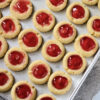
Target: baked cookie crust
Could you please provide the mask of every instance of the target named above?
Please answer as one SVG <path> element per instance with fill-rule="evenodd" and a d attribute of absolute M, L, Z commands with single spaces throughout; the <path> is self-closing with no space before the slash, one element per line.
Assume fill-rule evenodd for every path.
<path fill-rule="evenodd" d="M 0 41 L 1 45 L 0 49 L 1 47 L 0 52 L 0 58 L 2 58 L 4 56 L 8 49 L 8 44 L 6 40 L 1 36 L 0 37 Z"/>
<path fill-rule="evenodd" d="M 29 65 L 28 70 L 28 75 L 31 81 L 36 84 L 43 84 L 47 82 L 50 76 L 51 72 L 50 66 L 45 62 L 41 60 L 38 60 L 33 62 Z M 47 70 L 48 71 L 46 76 L 42 78 L 36 78 L 33 74 L 32 70 L 35 66 L 40 65 L 42 64 L 45 65 L 45 66 Z"/>
<path fill-rule="evenodd" d="M 41 51 L 44 58 L 49 61 L 52 62 L 57 62 L 58 61 L 64 56 L 65 52 L 65 48 L 64 47 L 59 41 L 55 40 L 50 40 L 46 42 L 45 43 L 42 48 L 42 51 Z M 55 57 L 51 57 L 53 56 L 48 55 L 46 51 L 47 51 L 47 47 L 51 44 L 55 44 L 61 49 L 61 53 L 57 56 Z"/>
<path fill-rule="evenodd" d="M 13 0 L 6 0 L 2 2 L 0 2 L 0 8 L 4 8 L 8 6 L 11 2 Z"/>
<path fill-rule="evenodd" d="M 35 100 L 36 95 L 36 91 L 35 87 L 31 85 L 31 84 L 26 81 L 20 81 L 16 83 L 15 84 L 12 89 L 11 92 L 11 96 L 13 100 L 22 100 L 24 99 L 19 98 L 16 94 L 16 92 L 15 92 L 17 87 L 21 85 L 25 84 L 29 86 L 31 90 L 31 94 L 25 99 L 24 100 Z"/>
<path fill-rule="evenodd" d="M 18 20 L 15 18 L 11 16 L 4 16 L 6 17 L 2 17 L 0 20 L 0 33 L 4 38 L 11 39 L 16 37 L 19 33 L 21 29 L 21 26 Z M 3 29 L 2 25 L 3 21 L 8 20 L 8 19 L 12 20 L 13 23 L 15 27 L 15 30 L 13 31 L 9 31 L 7 32 Z"/>
<path fill-rule="evenodd" d="M 53 34 L 56 39 L 62 43 L 65 44 L 71 43 L 75 38 L 77 33 L 76 34 L 76 29 L 75 28 L 72 24 L 68 22 L 63 21 L 59 23 L 58 23 L 55 27 L 53 31 Z M 59 32 L 59 28 L 64 25 L 69 25 L 73 30 L 73 34 L 71 36 L 64 38 L 61 36 L 60 36 Z"/>
<path fill-rule="evenodd" d="M 49 94 L 43 94 L 39 96 L 38 96 L 36 100 L 40 100 L 45 97 L 49 97 L 53 99 L 51 100 L 56 100 L 55 97 Z"/>
<path fill-rule="evenodd" d="M 64 94 L 69 91 L 72 85 L 72 80 L 70 76 L 66 73 L 61 71 L 57 71 L 53 73 L 50 77 L 48 83 L 48 88 L 51 92 L 55 94 L 60 95 Z M 52 81 L 54 77 L 57 77 L 55 76 L 60 76 L 65 77 L 68 81 L 68 82 L 67 86 L 63 89 L 57 89 L 53 86 Z"/>
<path fill-rule="evenodd" d="M 48 7 L 49 8 L 53 11 L 57 12 L 62 10 L 66 7 L 68 0 L 63 0 L 65 1 L 61 4 L 57 6 L 53 5 L 50 1 L 51 0 L 46 0 L 46 3 Z"/>
<path fill-rule="evenodd" d="M 14 16 L 18 19 L 22 20 L 26 19 L 32 14 L 33 6 L 30 0 L 28 0 L 29 2 L 28 6 L 28 10 L 24 12 L 20 13 L 19 11 L 15 10 L 14 9 L 14 5 L 19 1 L 17 0 L 13 0 L 10 6 L 10 11 L 12 16 Z"/>
<path fill-rule="evenodd" d="M 83 73 L 86 68 L 87 64 L 86 59 L 80 54 L 76 52 L 70 52 L 66 54 L 63 60 L 63 68 L 70 74 L 77 75 Z M 70 69 L 68 66 L 68 60 L 70 56 L 74 56 L 72 55 L 76 55 L 80 57 L 82 61 L 82 64 L 80 69 Z M 76 61 L 77 63 L 77 60 Z"/>
<path fill-rule="evenodd" d="M 95 19 L 99 19 L 100 21 L 100 16 L 94 16 L 92 17 L 91 17 L 87 23 L 87 28 L 89 33 L 96 37 L 100 37 L 100 31 L 97 31 L 93 29 L 92 24 L 93 26 L 93 22 Z"/>
<path fill-rule="evenodd" d="M 100 0 L 98 0 L 98 7 L 100 10 Z"/>
<path fill-rule="evenodd" d="M 10 48 L 12 49 L 8 50 L 4 58 L 4 61 L 7 67 L 12 70 L 15 71 L 20 71 L 26 68 L 26 67 L 28 63 L 28 56 L 26 52 L 20 48 L 14 47 L 15 48 Z M 13 52 L 13 51 L 17 51 L 23 54 L 24 57 L 22 62 L 20 63 L 22 64 L 18 64 L 14 65 L 10 63 L 9 58 L 9 54 Z"/>
<path fill-rule="evenodd" d="M 18 37 L 18 42 L 21 48 L 25 50 L 27 52 L 36 52 L 34 51 L 38 50 L 42 43 L 42 36 L 36 31 L 32 29 L 26 29 L 22 31 L 21 32 Z M 37 36 L 38 40 L 38 44 L 36 46 L 30 47 L 24 44 L 23 39 L 24 35 L 25 35 L 30 32 L 31 32 L 32 32 Z M 34 39 L 33 41 L 35 41 Z"/>
<path fill-rule="evenodd" d="M 75 2 L 71 4 L 70 4 L 66 11 L 66 14 L 69 20 L 75 24 L 83 24 L 88 20 L 89 16 L 89 9 L 83 4 L 79 2 Z M 72 8 L 76 5 L 79 5 L 80 6 L 84 9 L 85 13 L 83 18 L 79 18 L 77 19 L 73 17 L 72 16 L 71 12 Z"/>
<path fill-rule="evenodd" d="M 79 36 L 78 36 L 75 41 L 74 46 L 75 50 L 81 54 L 85 57 L 90 57 L 94 55 L 98 49 L 98 44 L 94 37 L 88 34 L 83 34 Z M 87 51 L 83 50 L 83 49 L 80 45 L 80 39 L 84 37 L 86 37 L 84 36 L 91 38 L 95 43 L 95 48 L 90 51 Z"/>
<path fill-rule="evenodd" d="M 84 4 L 92 6 L 92 5 L 96 5 L 98 2 L 98 0 L 82 0 L 82 1 Z"/>
<path fill-rule="evenodd" d="M 7 75 L 8 79 L 8 81 L 2 86 L 0 86 L 0 92 L 5 92 L 9 90 L 9 88 L 10 90 L 13 84 L 14 80 L 14 79 L 13 75 L 9 72 L 7 70 L 3 69 L 0 68 L 0 73 L 3 73 Z"/>
<path fill-rule="evenodd" d="M 33 16 L 33 23 L 34 25 L 39 31 L 44 32 L 48 32 L 49 31 L 54 27 L 55 23 L 55 18 L 51 12 L 45 9 L 41 9 L 37 11 L 36 11 Z M 45 25 L 43 26 L 38 23 L 36 19 L 37 15 L 41 13 L 45 13 L 49 15 L 51 15 L 49 16 L 53 19 L 51 20 L 49 25 Z"/>

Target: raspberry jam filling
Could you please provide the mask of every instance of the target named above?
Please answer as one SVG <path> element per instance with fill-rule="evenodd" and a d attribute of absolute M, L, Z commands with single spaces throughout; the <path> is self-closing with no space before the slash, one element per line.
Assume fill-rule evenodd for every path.
<path fill-rule="evenodd" d="M 53 86 L 57 89 L 62 89 L 66 88 L 67 84 L 68 86 L 68 82 L 67 78 L 66 78 L 62 76 L 56 76 L 52 81 Z"/>
<path fill-rule="evenodd" d="M 47 49 L 47 53 L 49 56 L 56 57 L 61 54 L 61 50 L 57 44 L 51 44 L 49 45 L 48 45 Z"/>
<path fill-rule="evenodd" d="M 73 70 L 77 70 L 81 68 L 83 63 L 83 62 L 80 56 L 76 55 L 71 55 L 68 59 L 68 67 Z"/>
<path fill-rule="evenodd" d="M 73 29 L 70 25 L 66 24 L 61 26 L 60 26 L 58 31 L 59 31 L 60 36 L 64 38 L 66 38 L 72 36 L 73 32 Z"/>
<path fill-rule="evenodd" d="M 0 86 L 2 86 L 6 84 L 9 78 L 8 77 L 5 73 L 1 72 L 0 73 Z"/>
<path fill-rule="evenodd" d="M 24 85 L 20 85 L 16 88 L 16 92 L 17 96 L 21 99 L 24 99 L 28 97 L 31 93 L 31 89 L 30 88 L 27 84 L 22 84 Z"/>
<path fill-rule="evenodd" d="M 36 17 L 36 19 L 38 23 L 39 24 L 43 26 L 48 25 L 50 25 L 50 23 L 52 20 L 52 19 L 51 15 L 48 14 L 44 12 L 39 13 Z"/>
<path fill-rule="evenodd" d="M 90 51 L 94 49 L 96 45 L 93 39 L 90 38 L 86 36 L 82 38 L 81 37 L 80 43 L 81 47 L 86 51 Z"/>
<path fill-rule="evenodd" d="M 0 49 L 1 51 L 2 44 L 1 40 L 0 43 Z"/>
<path fill-rule="evenodd" d="M 4 22 L 1 23 L 1 25 L 3 29 L 6 33 L 12 31 L 12 32 L 15 31 L 15 26 L 14 22 L 10 19 L 6 19 L 2 21 Z"/>
<path fill-rule="evenodd" d="M 49 1 L 53 4 L 51 5 L 58 6 L 60 5 L 63 4 L 64 0 L 51 0 Z"/>
<path fill-rule="evenodd" d="M 9 54 L 8 58 L 11 64 L 13 65 L 17 65 L 22 63 L 24 59 L 24 56 L 21 52 L 17 51 L 13 51 Z"/>
<path fill-rule="evenodd" d="M 34 76 L 39 79 L 43 78 L 47 75 L 48 71 L 45 66 L 44 64 L 38 64 L 40 65 L 35 65 L 37 66 L 33 67 L 32 71 Z"/>
<path fill-rule="evenodd" d="M 21 13 L 25 13 L 28 9 L 28 5 L 31 3 L 27 0 L 18 0 L 18 2 L 16 2 L 15 6 L 14 4 L 14 9 L 19 12 Z"/>
<path fill-rule="evenodd" d="M 85 11 L 83 7 L 79 5 L 75 5 L 72 9 L 72 17 L 77 18 L 75 19 L 83 18 L 85 15 Z"/>
<path fill-rule="evenodd" d="M 39 100 L 52 100 L 52 98 L 50 97 L 44 97 Z"/>
<path fill-rule="evenodd" d="M 0 3 L 5 2 L 5 0 L 0 0 Z"/>
<path fill-rule="evenodd" d="M 92 26 L 94 30 L 99 31 L 100 31 L 100 19 L 96 19 L 93 21 L 93 25 Z"/>
<path fill-rule="evenodd" d="M 38 38 L 36 34 L 32 32 L 28 32 L 30 33 L 25 34 L 22 39 L 23 39 L 24 44 L 29 47 L 35 47 L 38 43 Z"/>

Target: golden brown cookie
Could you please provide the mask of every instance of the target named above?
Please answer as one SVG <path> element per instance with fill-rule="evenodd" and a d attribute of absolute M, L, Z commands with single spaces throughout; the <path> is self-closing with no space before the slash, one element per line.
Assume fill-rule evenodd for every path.
<path fill-rule="evenodd" d="M 82 0 L 82 2 L 86 4 L 91 6 L 92 5 L 96 5 L 98 2 L 98 0 Z"/>

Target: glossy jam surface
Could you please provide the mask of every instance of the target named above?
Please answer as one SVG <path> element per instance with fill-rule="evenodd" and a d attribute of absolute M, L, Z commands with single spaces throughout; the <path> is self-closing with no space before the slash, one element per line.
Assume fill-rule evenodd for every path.
<path fill-rule="evenodd" d="M 68 67 L 73 70 L 77 70 L 80 69 L 83 63 L 83 62 L 80 56 L 76 55 L 71 55 L 68 59 Z"/>
<path fill-rule="evenodd" d="M 5 2 L 5 0 L 0 0 L 0 3 Z"/>
<path fill-rule="evenodd" d="M 66 88 L 67 84 L 68 86 L 68 82 L 67 78 L 60 76 L 56 76 L 52 81 L 53 86 L 57 89 L 62 89 Z"/>
<path fill-rule="evenodd" d="M 44 64 L 38 64 L 40 65 L 36 65 L 35 68 L 34 66 L 32 70 L 33 74 L 35 77 L 40 79 L 45 77 L 47 75 L 48 71 L 45 66 Z"/>
<path fill-rule="evenodd" d="M 21 13 L 25 13 L 28 9 L 28 5 L 31 3 L 27 0 L 18 0 L 18 2 L 16 2 L 15 6 L 14 4 L 14 9 Z"/>
<path fill-rule="evenodd" d="M 17 65 L 22 63 L 24 59 L 24 56 L 21 52 L 17 51 L 12 51 L 8 56 L 8 58 L 11 64 L 13 65 Z"/>
<path fill-rule="evenodd" d="M 64 0 L 51 0 L 49 1 L 53 4 L 51 5 L 58 6 L 60 5 L 63 4 Z"/>
<path fill-rule="evenodd" d="M 66 38 L 72 36 L 73 33 L 73 29 L 70 25 L 66 24 L 59 27 L 59 33 L 61 37 Z"/>
<path fill-rule="evenodd" d="M 96 19 L 93 21 L 93 25 L 92 26 L 94 30 L 99 31 L 100 31 L 100 19 Z"/>
<path fill-rule="evenodd" d="M 21 99 L 24 99 L 28 97 L 31 93 L 31 89 L 30 88 L 27 84 L 22 84 L 24 85 L 21 85 L 16 88 L 16 92 L 17 96 Z"/>
<path fill-rule="evenodd" d="M 44 97 L 39 100 L 54 100 L 50 97 Z"/>
<path fill-rule="evenodd" d="M 50 23 L 52 20 L 52 19 L 51 15 L 48 14 L 44 12 L 39 13 L 36 17 L 36 19 L 38 23 L 39 24 L 43 26 L 48 25 L 50 25 Z"/>
<path fill-rule="evenodd" d="M 61 53 L 61 50 L 57 44 L 51 44 L 49 45 L 48 45 L 47 49 L 47 53 L 49 56 L 56 57 Z"/>
<path fill-rule="evenodd" d="M 2 42 L 0 40 L 0 51 L 2 47 Z"/>
<path fill-rule="evenodd" d="M 15 26 L 14 22 L 10 19 L 6 19 L 2 21 L 4 22 L 1 23 L 1 25 L 3 29 L 6 33 L 12 31 L 12 32 L 15 31 Z"/>
<path fill-rule="evenodd" d="M 8 77 L 5 73 L 1 72 L 0 73 L 0 86 L 2 86 L 6 84 L 9 78 Z"/>
<path fill-rule="evenodd" d="M 26 34 L 23 36 L 23 41 L 26 46 L 31 47 L 35 47 L 38 43 L 38 38 L 36 34 L 32 32 L 30 32 Z"/>
<path fill-rule="evenodd" d="M 72 17 L 77 18 L 75 19 L 83 18 L 85 14 L 84 8 L 83 7 L 79 5 L 75 5 L 72 9 Z"/>
<path fill-rule="evenodd" d="M 80 44 L 83 49 L 83 50 L 88 51 L 90 51 L 94 49 L 96 45 L 93 39 L 90 38 L 86 36 L 80 39 Z"/>

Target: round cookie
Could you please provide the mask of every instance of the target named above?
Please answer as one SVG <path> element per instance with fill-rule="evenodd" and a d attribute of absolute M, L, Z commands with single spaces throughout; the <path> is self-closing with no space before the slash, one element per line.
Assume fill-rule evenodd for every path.
<path fill-rule="evenodd" d="M 35 100 L 36 95 L 36 91 L 35 87 L 31 85 L 31 84 L 26 81 L 20 81 L 16 83 L 15 84 L 12 89 L 11 92 L 11 94 L 12 100 Z"/>
<path fill-rule="evenodd" d="M 8 6 L 12 0 L 0 0 L 0 8 L 4 8 Z"/>
<path fill-rule="evenodd" d="M 58 95 L 64 94 L 68 91 L 69 91 L 72 85 L 72 80 L 70 76 L 66 73 L 61 71 L 57 71 L 53 73 L 50 77 L 48 83 L 48 87 L 51 92 Z"/>
<path fill-rule="evenodd" d="M 13 84 L 14 80 L 14 79 L 11 73 L 4 69 L 1 69 L 0 67 L 0 92 L 5 92 L 9 90 L 9 88 L 10 90 Z"/>
<path fill-rule="evenodd" d="M 50 40 L 46 42 L 45 43 L 42 48 L 42 54 L 45 59 L 51 62 L 57 62 L 58 61 L 64 56 L 65 52 L 65 48 L 64 47 L 59 41 L 55 40 Z"/>
<path fill-rule="evenodd" d="M 28 70 L 28 75 L 31 81 L 36 84 L 44 84 L 48 81 L 51 71 L 50 66 L 45 62 L 41 60 L 36 60 L 38 61 L 35 61 L 29 65 Z"/>
<path fill-rule="evenodd" d="M 11 16 L 4 16 L 6 17 L 2 17 L 0 20 L 0 34 L 5 38 L 11 39 L 16 37 L 19 33 L 21 29 L 21 26 L 18 20 L 15 18 Z"/>
<path fill-rule="evenodd" d="M 21 71 L 22 70 L 27 66 L 28 62 L 28 56 L 26 52 L 20 48 L 14 47 L 15 48 L 11 48 L 10 51 L 9 49 L 5 56 L 4 60 L 7 67 L 12 70 L 15 71 Z"/>
<path fill-rule="evenodd" d="M 67 0 L 46 0 L 46 3 L 49 8 L 53 11 L 59 11 L 63 10 L 66 6 L 67 4 Z"/>
<path fill-rule="evenodd" d="M 54 27 L 55 23 L 55 17 L 53 16 L 51 12 L 45 9 L 41 9 L 41 10 L 36 11 L 33 16 L 33 21 L 34 25 L 39 31 L 44 32 L 48 32 L 49 31 Z"/>
<path fill-rule="evenodd" d="M 75 38 L 76 36 L 76 30 L 72 24 L 64 21 L 59 23 L 58 23 L 55 27 L 53 31 L 53 34 L 56 39 L 62 43 L 65 44 L 71 43 Z"/>
<path fill-rule="evenodd" d="M 1 36 L 0 37 L 0 58 L 2 58 L 5 54 L 6 53 L 8 48 L 8 44 L 5 39 Z"/>
<path fill-rule="evenodd" d="M 38 96 L 36 100 L 56 100 L 55 97 L 51 96 L 53 95 L 47 94 L 43 94 L 39 96 Z"/>
<path fill-rule="evenodd" d="M 100 37 L 100 16 L 95 16 L 91 17 L 87 23 L 87 28 L 89 32 L 90 33 L 94 36 L 96 37 Z"/>
<path fill-rule="evenodd" d="M 83 55 L 85 57 L 90 57 L 94 55 L 98 49 L 98 44 L 94 37 L 88 34 L 85 34 L 78 36 L 76 40 L 75 41 L 74 46 L 76 51 Z"/>
<path fill-rule="evenodd" d="M 98 2 L 98 0 L 83 0 L 81 1 L 87 5 L 91 5 L 89 6 L 93 5 L 96 5 Z"/>
<path fill-rule="evenodd" d="M 41 46 L 42 42 L 42 38 L 40 34 L 36 31 L 32 29 L 27 29 L 23 30 L 19 35 L 18 38 L 18 42 L 21 48 L 28 52 L 33 52 L 37 50 L 39 50 L 37 49 Z"/>
<path fill-rule="evenodd" d="M 66 14 L 69 20 L 75 24 L 83 24 L 88 20 L 89 16 L 89 10 L 86 6 L 79 2 L 75 2 L 71 4 L 70 4 L 66 11 Z"/>
<path fill-rule="evenodd" d="M 33 10 L 32 4 L 30 0 L 13 0 L 10 6 L 10 10 L 11 14 L 17 18 L 18 19 L 22 20 L 26 19 L 32 14 L 32 10 Z"/>
<path fill-rule="evenodd" d="M 80 54 L 76 52 L 70 52 L 66 54 L 63 60 L 63 66 L 66 71 L 70 74 L 76 75 L 80 74 L 86 69 L 87 63 L 85 58 Z"/>

